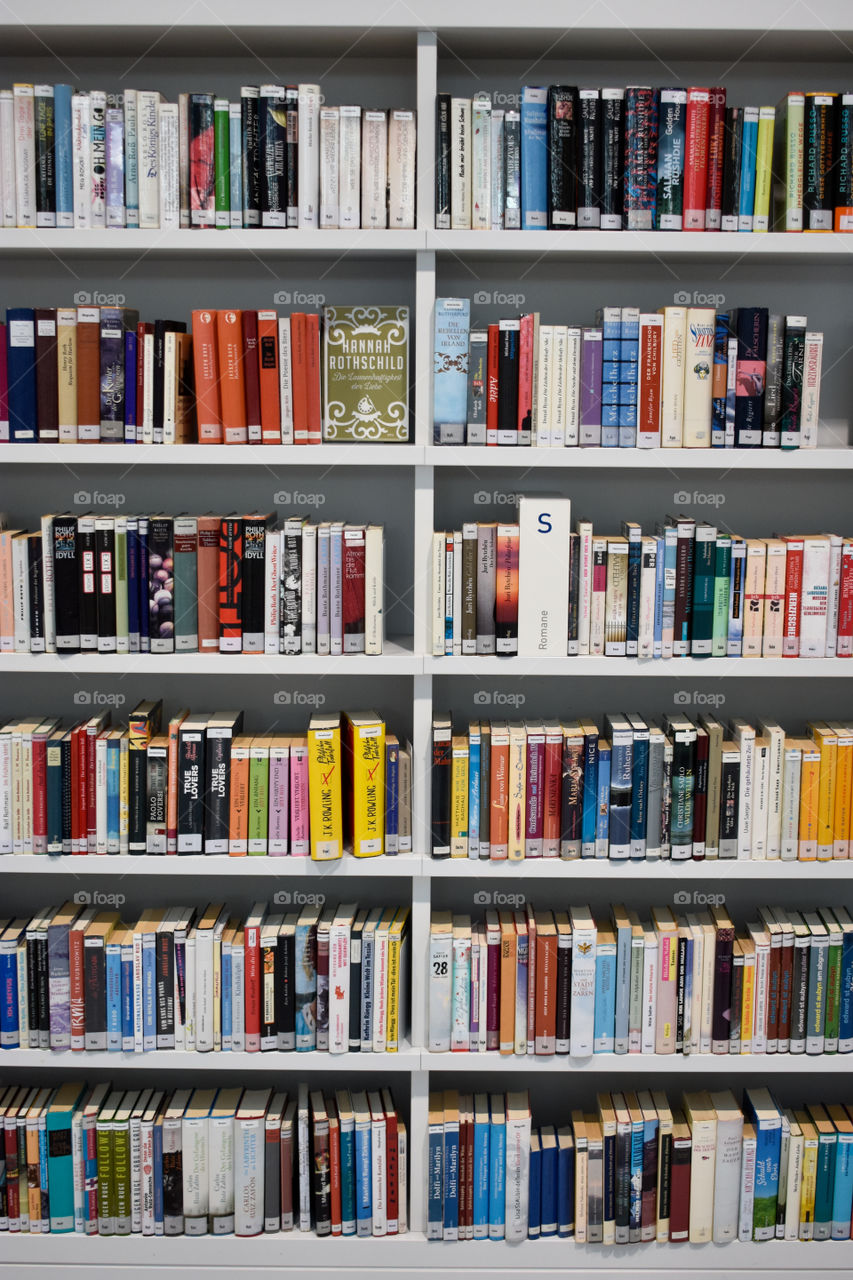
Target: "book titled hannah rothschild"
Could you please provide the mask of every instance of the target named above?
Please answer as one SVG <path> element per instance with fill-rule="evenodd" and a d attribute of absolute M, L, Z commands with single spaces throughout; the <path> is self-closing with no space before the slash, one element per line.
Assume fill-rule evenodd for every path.
<path fill-rule="evenodd" d="M 325 406 L 323 437 L 326 442 L 367 442 L 406 443 L 409 437 L 408 364 L 409 312 L 406 306 L 328 307 L 324 307 L 324 372 Z"/>

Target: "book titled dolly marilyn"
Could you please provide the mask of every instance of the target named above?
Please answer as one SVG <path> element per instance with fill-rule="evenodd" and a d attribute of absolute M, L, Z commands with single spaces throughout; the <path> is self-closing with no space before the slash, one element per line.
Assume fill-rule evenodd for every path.
<path fill-rule="evenodd" d="M 406 306 L 324 307 L 324 371 L 325 405 L 323 437 L 326 442 L 367 442 L 406 443 L 409 437 L 408 359 L 409 337 L 409 312 Z"/>

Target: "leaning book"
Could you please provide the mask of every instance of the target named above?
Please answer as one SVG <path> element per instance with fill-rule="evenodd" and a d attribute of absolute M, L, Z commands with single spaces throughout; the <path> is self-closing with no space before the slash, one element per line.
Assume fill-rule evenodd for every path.
<path fill-rule="evenodd" d="M 406 443 L 409 438 L 409 312 L 407 307 L 324 307 L 324 361 L 325 407 L 323 438 L 329 442 L 367 442 Z"/>

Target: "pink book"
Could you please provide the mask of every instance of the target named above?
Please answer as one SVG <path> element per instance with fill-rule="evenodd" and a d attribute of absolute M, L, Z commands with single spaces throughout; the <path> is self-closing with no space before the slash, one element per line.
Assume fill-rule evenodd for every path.
<path fill-rule="evenodd" d="M 14 652 L 14 616 L 13 611 L 14 593 L 12 563 L 12 531 L 0 531 L 0 652 Z"/>
<path fill-rule="evenodd" d="M 307 740 L 299 738 L 291 741 L 290 756 L 290 802 L 291 824 L 291 856 L 308 856 L 310 851 L 308 760 Z"/>
<path fill-rule="evenodd" d="M 499 1018 L 500 1010 L 499 987 L 501 935 L 497 911 L 486 911 L 486 952 L 487 1011 L 486 1044 L 487 1051 L 499 1051 Z"/>
<path fill-rule="evenodd" d="M 276 738 L 270 749 L 268 835 L 268 856 L 286 856 L 289 852 L 289 827 L 290 749 L 288 740 Z"/>
<path fill-rule="evenodd" d="M 518 416 L 518 444 L 523 445 L 531 445 L 532 439 L 533 365 L 534 361 L 534 317 L 532 313 L 521 316 L 520 324 L 519 347 Z"/>

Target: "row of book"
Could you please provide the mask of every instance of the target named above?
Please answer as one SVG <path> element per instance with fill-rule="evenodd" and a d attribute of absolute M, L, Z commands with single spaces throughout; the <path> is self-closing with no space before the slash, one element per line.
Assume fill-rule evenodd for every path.
<path fill-rule="evenodd" d="M 39 531 L 0 528 L 0 651 L 22 653 L 105 653 L 382 654 L 384 631 L 384 526 L 314 522 L 298 514 L 277 525 L 275 512 L 251 515 L 203 516 L 45 515 Z"/>
<path fill-rule="evenodd" d="M 725 725 L 711 713 L 693 718 L 678 711 L 661 716 L 661 725 L 636 713 L 606 715 L 603 732 L 594 720 L 468 721 L 467 732 L 455 733 L 450 715 L 439 714 L 433 717 L 432 752 L 431 836 L 433 856 L 516 861 L 527 858 L 726 859 L 829 861 L 853 856 L 853 727 L 842 722 L 811 721 L 804 736 L 792 736 L 773 720 L 733 718 Z"/>
<path fill-rule="evenodd" d="M 236 1087 L 126 1090 L 103 1082 L 91 1087 L 78 1080 L 50 1088 L 8 1086 L 0 1095 L 0 1161 L 4 1156 L 5 1176 L 0 1185 L 0 1231 L 114 1236 L 249 1235 L 297 1230 L 323 1236 L 387 1236 L 408 1231 L 407 1129 L 389 1090 L 321 1092 L 301 1083 L 291 1092 Z"/>
<path fill-rule="evenodd" d="M 408 1005 L 408 907 L 362 908 L 350 903 L 279 912 L 258 901 L 246 916 L 216 902 L 201 909 L 181 906 L 145 910 L 131 923 L 122 922 L 119 912 L 70 902 L 41 910 L 36 917 L 0 921 L 0 1048 L 145 1053 L 157 1050 L 240 1052 L 301 1051 L 396 1053 L 406 1028 Z"/>
<path fill-rule="evenodd" d="M 664 517 L 647 536 L 638 522 L 624 521 L 619 536 L 595 535 L 591 520 L 578 520 L 572 533 L 569 498 L 519 495 L 517 523 L 465 523 L 461 530 L 434 532 L 432 552 L 432 655 L 491 654 L 536 657 L 574 655 L 650 658 L 694 657 L 843 658 L 853 656 L 853 539 L 830 533 L 745 538 L 681 513 Z"/>
<path fill-rule="evenodd" d="M 850 1240 L 853 1193 L 853 1107 L 812 1102 L 800 1108 L 782 1108 L 767 1088 L 746 1088 L 740 1106 L 730 1090 L 685 1093 L 677 1103 L 662 1091 L 599 1093 L 591 1109 L 572 1108 L 564 1124 L 534 1124 L 528 1092 L 468 1094 L 453 1089 L 429 1093 L 428 1240 L 524 1240 L 560 1236 L 581 1244 L 622 1245 L 648 1243 L 726 1244 L 733 1242 Z"/>
<path fill-rule="evenodd" d="M 298 856 L 322 860 L 341 858 L 345 849 L 359 857 L 412 852 L 412 753 L 410 744 L 401 745 L 376 712 L 312 713 L 305 735 L 245 734 L 243 711 L 192 712 L 184 708 L 164 722 L 162 699 L 140 702 L 128 715 L 127 728 L 112 728 L 109 708 L 69 726 L 56 717 L 11 720 L 0 728 L 0 849 L 3 853 L 64 855 L 181 854 Z"/>
<path fill-rule="evenodd" d="M 719 313 L 708 307 L 667 306 L 653 313 L 634 307 L 600 307 L 594 327 L 543 325 L 537 312 L 471 328 L 469 299 L 443 298 L 435 300 L 433 430 L 435 443 L 548 447 L 693 448 L 816 448 L 818 435 L 823 334 L 807 328 L 807 316 L 771 314 L 764 307 L 747 307 Z"/>
<path fill-rule="evenodd" d="M 80 229 L 117 228 L 176 230 L 183 228 L 414 228 L 416 112 L 324 105 L 319 84 L 242 86 L 236 103 L 210 92 L 179 93 L 177 102 L 168 103 L 158 91 L 124 89 L 120 96 L 95 89 L 77 92 L 69 85 L 18 84 L 0 92 L 0 201 L 3 227 Z"/>
<path fill-rule="evenodd" d="M 140 321 L 138 309 L 85 303 L 74 308 L 9 308 L 0 330 L 0 442 L 174 444 L 319 444 L 323 441 L 408 441 L 408 308 L 404 306 L 324 307 L 322 319 L 318 313 L 241 310 L 193 310 L 190 334 L 183 320 Z"/>
<path fill-rule="evenodd" d="M 789 92 L 778 106 L 729 106 L 725 87 L 671 87 L 583 88 L 523 86 L 518 110 L 499 108 L 485 91 L 468 98 L 439 92 L 436 103 L 436 228 L 441 229 L 572 229 L 760 232 L 853 230 L 853 92 Z"/>
<path fill-rule="evenodd" d="M 596 1054 L 825 1054 L 853 1052 L 853 921 L 843 907 L 801 913 L 782 908 L 760 907 L 756 919 L 737 929 L 723 907 L 677 915 L 667 907 L 654 907 L 647 919 L 621 905 L 594 915 L 588 906 L 544 911 L 529 904 L 522 909 L 487 910 L 479 922 L 470 915 L 434 910 L 430 928 L 429 1046 L 431 1051 L 586 1057 Z"/>

